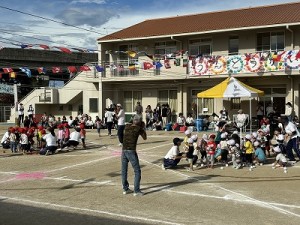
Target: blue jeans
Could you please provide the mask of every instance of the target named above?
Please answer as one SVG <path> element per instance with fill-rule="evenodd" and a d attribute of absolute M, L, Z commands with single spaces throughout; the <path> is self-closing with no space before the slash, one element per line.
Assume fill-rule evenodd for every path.
<path fill-rule="evenodd" d="M 118 129 L 117 133 L 118 137 L 120 143 L 123 143 L 123 139 L 124 133 L 125 125 L 118 125 Z"/>
<path fill-rule="evenodd" d="M 121 157 L 122 163 L 122 169 L 121 167 L 122 173 L 122 180 L 123 190 L 125 191 L 129 189 L 129 185 L 127 177 L 128 173 L 128 162 L 130 162 L 134 170 L 135 177 L 134 178 L 134 192 L 140 192 L 140 188 L 141 172 L 138 156 L 136 151 L 130 150 L 123 150 L 122 153 L 122 159 Z"/>

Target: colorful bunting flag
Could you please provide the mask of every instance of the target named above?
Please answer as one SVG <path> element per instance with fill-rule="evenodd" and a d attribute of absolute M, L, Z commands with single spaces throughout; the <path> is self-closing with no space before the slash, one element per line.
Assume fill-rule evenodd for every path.
<path fill-rule="evenodd" d="M 158 61 L 152 63 L 156 66 L 156 69 L 158 69 L 164 66 Z"/>
<path fill-rule="evenodd" d="M 144 70 L 147 70 L 153 68 L 153 64 L 149 62 L 144 62 L 143 65 Z"/>
<path fill-rule="evenodd" d="M 10 78 L 15 79 L 16 77 L 16 73 L 14 72 L 10 72 L 9 75 Z"/>
<path fill-rule="evenodd" d="M 88 52 L 88 50 L 87 49 L 75 48 L 71 48 L 71 49 L 81 52 Z"/>
<path fill-rule="evenodd" d="M 95 68 L 97 71 L 98 72 L 103 72 L 104 70 L 104 68 L 102 66 L 98 65 L 96 65 Z"/>
<path fill-rule="evenodd" d="M 164 65 L 166 69 L 170 69 L 171 67 L 169 59 L 165 59 L 167 60 L 164 60 Z"/>
<path fill-rule="evenodd" d="M 129 56 L 133 58 L 136 57 L 137 53 L 134 51 L 126 51 L 126 52 Z"/>
<path fill-rule="evenodd" d="M 39 47 L 43 48 L 45 50 L 49 50 L 51 48 L 49 46 L 44 44 L 40 44 Z"/>
<path fill-rule="evenodd" d="M 52 73 L 61 73 L 61 68 L 59 67 L 52 67 Z"/>
<path fill-rule="evenodd" d="M 90 66 L 85 66 L 87 65 L 83 66 L 80 66 L 80 71 L 90 71 L 92 70 L 88 67 Z"/>
<path fill-rule="evenodd" d="M 74 66 L 69 66 L 67 67 L 70 74 L 71 73 L 76 73 L 77 72 L 77 68 Z"/>
<path fill-rule="evenodd" d="M 30 48 L 34 46 L 30 44 L 29 44 L 22 44 L 19 46 L 23 49 Z"/>
<path fill-rule="evenodd" d="M 54 46 L 54 48 L 56 48 L 62 51 L 63 52 L 70 54 L 72 53 L 70 49 L 64 47 L 60 47 Z"/>
<path fill-rule="evenodd" d="M 25 73 L 28 77 L 31 77 L 32 76 L 31 71 L 31 70 L 26 67 L 20 67 L 20 70 Z"/>
<path fill-rule="evenodd" d="M 39 74 L 46 74 L 47 71 L 45 67 L 41 67 L 37 68 Z"/>
<path fill-rule="evenodd" d="M 13 72 L 13 69 L 11 68 L 2 68 L 4 72 L 4 73 L 8 73 Z"/>

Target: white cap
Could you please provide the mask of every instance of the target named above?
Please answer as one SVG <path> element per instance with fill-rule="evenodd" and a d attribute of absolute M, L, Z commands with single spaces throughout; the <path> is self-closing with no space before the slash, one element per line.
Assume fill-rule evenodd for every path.
<path fill-rule="evenodd" d="M 278 153 L 282 152 L 281 151 L 281 148 L 280 150 L 279 146 L 277 146 L 273 148 L 274 151 Z"/>
<path fill-rule="evenodd" d="M 207 134 L 203 134 L 202 137 L 202 139 L 207 140 L 208 139 L 208 135 Z"/>
<path fill-rule="evenodd" d="M 246 139 L 250 140 L 251 139 L 251 135 L 250 134 L 246 134 L 245 137 Z"/>
<path fill-rule="evenodd" d="M 191 137 L 190 139 L 189 137 L 188 142 L 190 144 L 194 143 L 194 141 Z"/>
<path fill-rule="evenodd" d="M 240 133 L 236 130 L 232 132 L 234 133 L 232 134 L 238 134 Z"/>
<path fill-rule="evenodd" d="M 221 136 L 222 139 L 226 138 L 226 133 L 222 133 Z"/>
<path fill-rule="evenodd" d="M 257 141 L 256 141 L 252 144 L 256 147 L 257 147 L 261 144 Z"/>
<path fill-rule="evenodd" d="M 231 139 L 227 142 L 227 144 L 232 146 L 235 145 L 235 140 Z"/>
<path fill-rule="evenodd" d="M 284 135 L 283 134 L 279 134 L 277 139 L 281 141 L 285 140 L 284 139 Z"/>
<path fill-rule="evenodd" d="M 258 135 L 257 132 L 253 132 L 252 135 L 253 138 L 257 138 Z"/>
<path fill-rule="evenodd" d="M 122 107 L 122 106 L 119 102 L 116 106 Z"/>
<path fill-rule="evenodd" d="M 196 141 L 198 138 L 197 134 L 194 135 L 193 136 L 192 134 L 191 139 L 193 139 L 193 141 Z"/>
<path fill-rule="evenodd" d="M 188 135 L 192 133 L 193 132 L 189 129 L 188 128 L 185 132 L 185 135 Z"/>

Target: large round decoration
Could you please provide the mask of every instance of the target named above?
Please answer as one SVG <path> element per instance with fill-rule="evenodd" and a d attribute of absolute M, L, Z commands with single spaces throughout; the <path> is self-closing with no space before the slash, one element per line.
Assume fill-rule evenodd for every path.
<path fill-rule="evenodd" d="M 266 59 L 265 62 L 264 66 L 267 71 L 275 71 L 282 70 L 283 68 L 283 64 L 282 62 L 278 62 L 274 60 L 275 59 L 269 57 L 269 58 Z"/>
<path fill-rule="evenodd" d="M 234 73 L 232 74 L 238 73 L 242 71 L 244 67 L 244 63 L 242 57 L 240 56 L 230 56 L 232 57 L 228 58 L 227 63 L 227 69 L 228 73 Z"/>
<path fill-rule="evenodd" d="M 208 68 L 208 60 L 205 58 L 201 58 L 203 59 L 197 59 L 196 62 L 194 70 L 195 70 L 195 75 L 202 75 L 207 74 Z"/>
<path fill-rule="evenodd" d="M 257 54 L 253 54 L 255 55 L 252 55 L 248 58 L 246 60 L 246 66 L 245 66 L 248 71 L 253 72 L 257 72 L 261 70 L 263 64 L 261 60 L 261 57 Z"/>
<path fill-rule="evenodd" d="M 291 70 L 294 69 L 299 69 L 300 65 L 300 63 L 299 59 L 296 59 L 296 54 L 299 52 L 297 51 L 291 51 L 293 52 L 289 52 L 286 56 L 285 54 L 284 61 L 285 63 L 284 64 L 286 68 Z"/>
<path fill-rule="evenodd" d="M 212 63 L 210 67 L 213 74 L 219 74 L 223 73 L 226 69 L 226 62 L 224 57 L 220 57 L 216 59 L 215 62 Z"/>

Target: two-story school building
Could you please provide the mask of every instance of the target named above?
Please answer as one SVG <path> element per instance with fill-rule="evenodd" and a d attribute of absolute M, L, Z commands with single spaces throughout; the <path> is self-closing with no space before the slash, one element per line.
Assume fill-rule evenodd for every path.
<path fill-rule="evenodd" d="M 192 112 L 196 117 L 196 112 L 207 114 L 217 113 L 224 107 L 228 110 L 230 115 L 235 114 L 239 108 L 249 113 L 249 98 L 209 98 L 197 99 L 197 93 L 209 89 L 224 80 L 229 76 L 233 76 L 248 85 L 264 91 L 265 95 L 251 99 L 252 116 L 256 116 L 256 107 L 259 101 L 266 106 L 271 102 L 279 113 L 285 113 L 285 102 L 293 102 L 295 110 L 295 114 L 299 115 L 300 61 L 300 3 L 284 3 L 286 4 L 264 6 L 258 7 L 163 18 L 150 19 L 98 39 L 98 47 L 99 57 L 97 63 L 102 70 L 94 68 L 95 64 L 90 64 L 91 71 L 81 73 L 61 89 L 36 90 L 29 97 L 22 100 L 23 104 L 35 104 L 36 109 L 39 113 L 48 112 L 55 115 L 77 115 L 79 109 L 93 116 L 98 115 L 103 116 L 105 107 L 113 103 L 121 103 L 128 116 L 134 112 L 135 104 L 139 101 L 145 109 L 148 104 L 153 108 L 158 104 L 168 103 L 171 107 L 174 118 L 181 112 L 185 115 Z M 47 96 L 47 102 L 39 100 L 39 96 Z"/>

